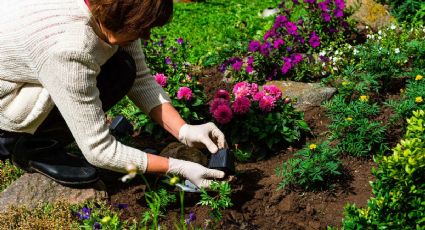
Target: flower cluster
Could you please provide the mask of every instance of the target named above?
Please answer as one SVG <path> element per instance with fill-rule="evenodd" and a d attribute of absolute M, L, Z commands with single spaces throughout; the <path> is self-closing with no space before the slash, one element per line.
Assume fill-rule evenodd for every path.
<path fill-rule="evenodd" d="M 261 40 L 253 40 L 248 43 L 248 53 L 246 58 L 234 57 L 228 60 L 221 65 L 220 70 L 223 71 L 228 67 L 237 74 L 245 76 L 255 73 L 259 75 L 257 81 L 269 80 L 287 78 L 294 74 L 300 63 L 309 62 L 314 58 L 312 54 L 317 52 L 320 47 L 325 46 L 332 41 L 341 40 L 335 38 L 343 36 L 350 30 L 349 25 L 345 19 L 348 16 L 344 14 L 345 5 L 344 0 L 327 0 L 319 2 L 316 0 L 305 0 L 302 2 L 298 1 L 290 2 L 288 1 L 281 4 L 281 14 L 277 16 L 271 29 L 266 32 Z M 300 17 L 294 20 L 294 15 L 298 15 Z M 326 56 L 321 58 L 323 61 L 327 60 Z M 300 15 L 300 11 L 306 15 Z"/>
<path fill-rule="evenodd" d="M 231 96 L 229 92 L 221 89 L 216 92 L 214 99 L 210 102 L 210 106 L 209 110 L 213 118 L 220 124 L 226 124 L 230 122 L 235 114 L 238 115 L 243 115 L 247 113 L 251 110 L 253 105 L 258 105 L 260 112 L 271 112 L 280 101 L 282 98 L 282 94 L 279 88 L 274 85 L 264 85 L 261 91 L 256 83 L 250 83 L 243 81 L 235 84 L 232 91 L 232 95 L 233 101 L 231 101 Z"/>

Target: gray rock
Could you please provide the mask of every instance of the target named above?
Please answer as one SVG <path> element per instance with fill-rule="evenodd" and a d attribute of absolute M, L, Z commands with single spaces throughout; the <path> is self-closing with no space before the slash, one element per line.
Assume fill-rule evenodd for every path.
<path fill-rule="evenodd" d="M 357 27 L 360 30 L 365 30 L 368 25 L 372 30 L 377 31 L 390 25 L 396 22 L 396 20 L 388 11 L 387 7 L 372 0 L 346 0 L 347 7 L 351 7 L 356 11 L 349 17 L 354 20 L 358 22 Z"/>
<path fill-rule="evenodd" d="M 277 86 L 282 92 L 283 97 L 288 97 L 294 99 L 296 99 L 294 103 L 294 107 L 299 111 L 305 112 L 312 108 L 320 106 L 322 102 L 328 100 L 335 94 L 336 90 L 335 88 L 322 86 L 318 83 L 306 83 L 291 81 L 271 81 L 266 84 L 269 85 L 273 84 Z"/>
<path fill-rule="evenodd" d="M 278 13 L 279 13 L 279 9 L 275 8 L 270 8 L 263 10 L 262 14 L 260 15 L 264 18 L 272 16 Z"/>
<path fill-rule="evenodd" d="M 9 206 L 13 205 L 16 206 L 24 206 L 31 210 L 41 203 L 54 203 L 60 201 L 75 204 L 90 200 L 98 200 L 107 199 L 108 196 L 106 192 L 106 188 L 102 181 L 99 181 L 90 188 L 72 188 L 61 185 L 46 177 L 38 173 L 31 173 L 33 174 L 26 173 L 10 185 L 7 189 L 0 193 L 0 212 L 5 212 Z"/>

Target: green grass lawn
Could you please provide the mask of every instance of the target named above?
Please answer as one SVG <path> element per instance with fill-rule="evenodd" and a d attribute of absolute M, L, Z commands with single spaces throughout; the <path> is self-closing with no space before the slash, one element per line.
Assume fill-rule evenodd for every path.
<path fill-rule="evenodd" d="M 270 26 L 273 21 L 274 17 L 262 18 L 261 13 L 269 7 L 276 8 L 281 1 L 269 0 L 208 0 L 204 2 L 184 3 L 176 3 L 172 22 L 165 26 L 154 30 L 152 35 L 165 36 L 172 41 L 180 37 L 189 42 L 192 47 L 188 52 L 188 58 L 191 63 L 206 66 L 217 65 L 227 58 L 232 56 L 239 50 L 245 50 L 247 46 L 247 42 L 252 39 L 261 37 Z"/>

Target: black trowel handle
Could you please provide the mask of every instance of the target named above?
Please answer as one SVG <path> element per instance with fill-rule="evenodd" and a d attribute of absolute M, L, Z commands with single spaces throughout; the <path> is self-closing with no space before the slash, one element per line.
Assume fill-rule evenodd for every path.
<path fill-rule="evenodd" d="M 220 149 L 216 154 L 212 154 L 208 164 L 208 168 L 220 170 L 225 172 L 227 176 L 229 175 L 233 175 L 235 172 L 235 168 L 233 155 L 229 149 L 225 148 L 226 149 Z"/>

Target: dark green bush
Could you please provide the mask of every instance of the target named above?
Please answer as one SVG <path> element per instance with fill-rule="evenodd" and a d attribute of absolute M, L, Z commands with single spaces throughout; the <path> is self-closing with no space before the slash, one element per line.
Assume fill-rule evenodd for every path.
<path fill-rule="evenodd" d="M 345 209 L 345 216 L 343 222 L 344 229 L 425 229 L 425 133 L 425 122 L 424 124 L 425 112 L 422 110 L 414 112 L 414 116 L 407 120 L 408 125 L 405 139 L 400 142 L 393 150 L 393 155 L 378 157 L 374 160 L 378 163 L 378 168 L 374 169 L 373 173 L 376 177 L 376 181 L 372 183 L 374 197 L 369 199 L 367 207 L 363 208 L 358 208 L 354 205 L 348 205 Z"/>

